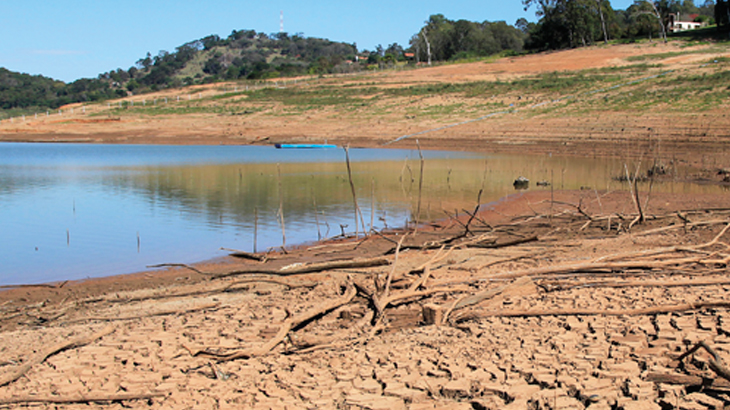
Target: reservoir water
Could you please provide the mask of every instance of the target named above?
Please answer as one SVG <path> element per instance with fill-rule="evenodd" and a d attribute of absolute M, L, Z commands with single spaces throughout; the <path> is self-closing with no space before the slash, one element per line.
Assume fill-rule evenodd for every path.
<path fill-rule="evenodd" d="M 0 143 L 0 285 L 38 283 L 137 272 L 154 263 L 193 263 L 227 254 L 220 247 L 251 250 L 261 251 L 284 244 L 279 208 L 282 212 L 287 246 L 356 231 L 353 201 L 343 149 L 286 150 L 257 146 L 172 146 Z M 622 174 L 624 161 L 578 158 L 526 157 L 425 151 L 420 220 L 437 219 L 461 209 L 473 209 L 480 189 L 483 203 L 494 201 L 515 192 L 511 182 L 521 174 L 535 181 L 552 181 L 554 189 L 576 189 L 587 186 L 602 190 L 623 188 L 610 177 Z M 352 176 L 366 229 L 400 226 L 413 219 L 417 204 L 421 160 L 417 151 L 362 149 L 351 149 Z M 656 190 L 712 190 L 717 188 L 668 184 Z"/>

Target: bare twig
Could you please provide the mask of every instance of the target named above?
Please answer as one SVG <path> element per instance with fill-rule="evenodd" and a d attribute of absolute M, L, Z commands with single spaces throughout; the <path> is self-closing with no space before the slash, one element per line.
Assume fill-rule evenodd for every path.
<path fill-rule="evenodd" d="M 29 358 L 24 364 L 14 369 L 10 372 L 0 377 L 0 387 L 12 383 L 21 377 L 34 366 L 44 362 L 49 357 L 66 350 L 81 347 L 93 342 L 100 338 L 110 334 L 115 330 L 113 326 L 108 326 L 102 330 L 89 336 L 79 338 L 57 344 L 45 349 Z"/>

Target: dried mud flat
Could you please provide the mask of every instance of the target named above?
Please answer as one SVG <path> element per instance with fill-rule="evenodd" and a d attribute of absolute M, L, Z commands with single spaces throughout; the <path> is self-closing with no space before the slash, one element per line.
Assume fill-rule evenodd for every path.
<path fill-rule="evenodd" d="M 640 222 L 632 198 L 627 192 L 567 192 L 519 194 L 486 208 L 409 232 L 374 234 L 365 239 L 314 245 L 259 261 L 231 257 L 221 263 L 173 268 L 143 277 L 121 277 L 55 286 L 19 288 L 0 293 L 0 407 L 149 408 L 518 409 L 597 409 L 726 408 L 730 403 L 730 382 L 721 376 L 730 360 L 730 280 L 728 276 L 730 211 L 724 195 L 691 197 L 660 194 L 640 197 L 646 219 Z M 702 347 L 679 361 L 677 357 L 702 341 L 715 356 Z"/>

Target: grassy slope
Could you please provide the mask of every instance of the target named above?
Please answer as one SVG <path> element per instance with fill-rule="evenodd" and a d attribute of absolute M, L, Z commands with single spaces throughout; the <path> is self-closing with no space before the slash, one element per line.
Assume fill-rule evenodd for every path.
<path fill-rule="evenodd" d="M 306 86 L 293 86 L 216 94 L 174 106 L 138 106 L 133 109 L 117 110 L 114 115 L 145 115 L 207 113 L 238 115 L 243 112 L 255 112 L 274 116 L 311 114 L 331 110 L 346 116 L 371 117 L 389 115 L 417 116 L 438 121 L 448 121 L 465 119 L 493 110 L 518 109 L 532 109 L 535 114 L 587 114 L 609 110 L 635 113 L 650 110 L 681 111 L 710 108 L 727 101 L 730 93 L 730 57 L 715 57 L 730 50 L 725 43 L 699 49 L 693 48 L 668 52 L 644 54 L 627 58 L 624 65 L 600 68 L 523 75 L 506 81 L 462 80 L 431 82 L 404 81 L 397 83 L 383 81 L 383 75 L 376 76 L 360 75 L 333 80 L 321 79 L 308 82 Z M 693 61 L 690 66 L 680 67 L 665 62 L 689 56 L 701 56 L 701 61 Z M 538 108 L 536 104 L 563 99 L 560 103 L 547 104 Z M 654 79 L 631 83 L 654 75 L 661 75 Z"/>

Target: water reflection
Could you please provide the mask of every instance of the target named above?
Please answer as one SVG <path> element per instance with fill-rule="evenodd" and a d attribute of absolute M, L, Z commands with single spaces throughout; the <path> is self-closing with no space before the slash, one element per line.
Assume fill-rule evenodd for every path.
<path fill-rule="evenodd" d="M 277 216 L 281 200 L 289 245 L 356 230 L 352 198 L 342 150 L 306 151 L 287 151 L 264 147 L 191 147 L 4 144 L 0 146 L 0 225 L 5 233 L 0 240 L 0 284 L 29 283 L 100 276 L 138 271 L 150 264 L 166 262 L 195 262 L 220 255 L 219 246 L 253 251 L 254 225 L 258 225 L 258 251 L 283 244 L 281 229 Z M 549 181 L 554 189 L 621 189 L 623 185 L 610 178 L 623 172 L 623 161 L 548 157 L 485 156 L 449 153 L 426 153 L 419 220 L 433 219 L 465 209 L 473 209 L 480 189 L 483 203 L 494 201 L 514 192 L 513 180 L 521 174 L 534 182 Z M 412 219 L 418 206 L 420 165 L 417 153 L 408 151 L 351 150 L 353 180 L 366 227 L 400 226 Z M 716 192 L 717 187 L 666 184 L 653 189 L 673 191 Z"/>

